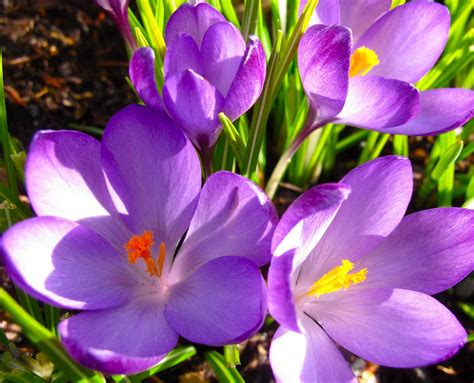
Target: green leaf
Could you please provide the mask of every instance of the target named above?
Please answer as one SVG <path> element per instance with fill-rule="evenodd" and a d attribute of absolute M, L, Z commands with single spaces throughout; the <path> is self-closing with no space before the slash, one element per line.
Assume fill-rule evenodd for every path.
<path fill-rule="evenodd" d="M 15 170 L 15 166 L 12 159 L 12 155 L 16 154 L 13 149 L 10 135 L 8 131 L 7 117 L 5 101 L 3 77 L 3 68 L 2 53 L 0 49 L 0 139 L 7 173 L 7 177 L 10 190 L 12 195 L 18 195 L 18 189 Z"/>
<path fill-rule="evenodd" d="M 224 346 L 224 359 L 227 367 L 234 368 L 238 365 L 240 365 L 241 364 L 239 351 L 237 345 L 228 345 Z"/>
<path fill-rule="evenodd" d="M 248 37 L 256 33 L 258 21 L 260 2 L 260 0 L 245 0 L 245 4 L 242 22 L 241 31 L 245 41 L 247 41 Z"/>
<path fill-rule="evenodd" d="M 129 376 L 131 382 L 141 382 L 142 380 L 179 364 L 195 355 L 196 355 L 196 349 L 192 346 L 184 346 L 176 348 L 166 355 L 157 365 L 146 371 L 139 374 Z"/>
<path fill-rule="evenodd" d="M 453 165 L 461 153 L 463 146 L 463 141 L 459 140 L 447 148 L 442 155 L 431 175 L 432 179 L 438 181 L 445 173 L 451 165 Z"/>
<path fill-rule="evenodd" d="M 5 311 L 9 313 L 15 323 L 21 327 L 24 335 L 41 350 L 46 354 L 56 367 L 64 371 L 70 379 L 79 382 L 105 383 L 104 377 L 100 374 L 86 369 L 76 363 L 69 357 L 53 334 L 27 313 L 3 288 L 0 288 L 0 305 Z"/>
<path fill-rule="evenodd" d="M 226 366 L 224 357 L 220 353 L 216 351 L 209 351 L 204 353 L 204 357 L 211 367 L 215 373 L 219 382 L 224 383 L 244 383 L 245 381 L 240 374 L 235 368 L 230 368 Z"/>
<path fill-rule="evenodd" d="M 266 125 L 272 105 L 272 78 L 274 77 L 280 53 L 283 36 L 282 32 L 279 31 L 277 38 L 273 47 L 267 69 L 267 76 L 262 93 L 255 107 L 251 123 L 248 142 L 247 142 L 245 158 L 245 174 L 250 178 L 255 170 L 257 165 L 259 155 L 263 140 Z"/>
<path fill-rule="evenodd" d="M 474 320 L 474 304 L 470 303 L 468 303 L 458 302 L 458 307 L 472 320 Z"/>
<path fill-rule="evenodd" d="M 220 120 L 223 127 L 224 132 L 232 150 L 236 158 L 239 168 L 242 169 L 244 165 L 245 151 L 245 145 L 238 131 L 235 127 L 232 122 L 222 111 L 219 115 Z"/>

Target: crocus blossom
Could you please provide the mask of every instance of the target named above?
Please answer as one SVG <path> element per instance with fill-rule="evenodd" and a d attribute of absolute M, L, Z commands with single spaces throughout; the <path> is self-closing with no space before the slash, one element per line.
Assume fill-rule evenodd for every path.
<path fill-rule="evenodd" d="M 415 367 L 439 362 L 452 356 L 466 341 L 466 332 L 451 312 L 439 302 L 430 296 L 451 287 L 471 272 L 474 267 L 474 211 L 458 208 L 439 208 L 419 212 L 403 217 L 412 193 L 412 172 L 409 160 L 400 157 L 390 156 L 376 159 L 353 170 L 338 183 L 319 185 L 306 192 L 291 205 L 278 224 L 272 240 L 273 257 L 269 271 L 268 303 L 270 312 L 281 325 L 274 336 L 270 351 L 270 361 L 277 380 L 283 382 L 358 382 L 338 349 L 337 344 L 367 360 L 391 367 Z"/>
<path fill-rule="evenodd" d="M 440 89 L 418 92 L 412 85 L 422 78 L 434 65 L 444 49 L 449 36 L 450 18 L 448 9 L 440 4 L 422 1 L 407 3 L 390 10 L 391 0 L 319 0 L 313 19 L 314 26 L 310 27 L 301 40 L 298 51 L 298 62 L 303 85 L 315 112 L 315 126 L 332 121 L 393 134 L 418 135 L 429 135 L 438 134 L 463 125 L 474 116 L 474 92 L 466 89 Z M 303 0 L 302 7 L 307 3 Z"/>
<path fill-rule="evenodd" d="M 129 0 L 96 0 L 96 3 L 111 15 L 113 19 L 120 31 L 128 46 L 131 51 L 135 51 L 138 47 L 134 37 L 132 33 L 131 28 L 128 17 L 128 12 Z"/>
<path fill-rule="evenodd" d="M 131 60 L 130 76 L 142 100 L 148 105 L 165 109 L 200 151 L 206 150 L 214 145 L 222 128 L 220 124 L 218 114 L 222 111 L 233 121 L 245 113 L 256 101 L 262 90 L 266 72 L 266 60 L 262 45 L 256 36 L 250 36 L 246 44 L 239 30 L 225 19 L 218 11 L 206 3 L 189 4 L 185 3 L 170 18 L 165 29 L 165 40 L 167 49 L 164 60 L 164 75 L 165 81 L 162 93 L 162 100 L 156 88 L 153 53 L 150 48 L 143 48 L 137 51 Z"/>
<path fill-rule="evenodd" d="M 119 112 L 108 124 L 101 143 L 87 135 L 71 131 L 44 131 L 37 134 L 31 146 L 26 167 L 26 182 L 31 203 L 38 216 L 14 225 L 2 237 L 2 251 L 7 269 L 14 282 L 34 297 L 63 308 L 84 311 L 62 321 L 59 326 L 62 343 L 72 356 L 87 367 L 112 374 L 130 374 L 149 368 L 176 345 L 179 335 L 193 342 L 214 346 L 241 342 L 258 330 L 266 313 L 266 288 L 258 267 L 268 262 L 271 255 L 270 241 L 277 218 L 272 204 L 257 186 L 245 178 L 229 172 L 218 172 L 209 177 L 202 190 L 200 164 L 193 146 L 167 116 L 150 108 L 132 105 Z"/>

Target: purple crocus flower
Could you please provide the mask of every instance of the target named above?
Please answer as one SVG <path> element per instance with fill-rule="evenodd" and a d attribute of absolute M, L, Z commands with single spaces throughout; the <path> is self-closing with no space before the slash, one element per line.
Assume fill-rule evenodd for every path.
<path fill-rule="evenodd" d="M 137 51 L 131 60 L 130 76 L 142 100 L 148 105 L 163 109 L 163 104 L 169 114 L 182 129 L 188 137 L 201 151 L 205 151 L 214 145 L 222 128 L 217 115 L 222 111 L 233 121 L 245 113 L 257 100 L 262 90 L 266 72 L 266 60 L 262 45 L 256 36 L 250 36 L 247 45 L 239 30 L 225 19 L 218 11 L 206 3 L 189 4 L 184 3 L 169 19 L 165 32 L 165 38 L 167 49 L 164 61 L 164 71 L 165 83 L 163 89 L 163 101 L 156 88 L 153 51 L 149 48 L 143 48 Z"/>
<path fill-rule="evenodd" d="M 466 89 L 436 89 L 420 92 L 410 85 L 421 79 L 434 65 L 444 49 L 449 36 L 450 18 L 448 9 L 440 4 L 423 1 L 407 3 L 389 11 L 391 0 L 320 0 L 315 12 L 313 22 L 317 24 L 308 29 L 300 43 L 298 51 L 298 62 L 303 85 L 316 115 L 314 125 L 318 126 L 331 121 L 393 134 L 416 135 L 430 135 L 442 133 L 463 125 L 474 116 L 474 92 Z"/>
<path fill-rule="evenodd" d="M 427 365 L 447 359 L 461 348 L 466 340 L 466 332 L 451 312 L 439 302 L 430 296 L 451 287 L 471 272 L 474 267 L 474 211 L 458 208 L 439 208 L 419 212 L 403 217 L 412 193 L 412 172 L 410 162 L 405 158 L 390 156 L 371 161 L 353 170 L 337 184 L 325 184 L 312 188 L 297 199 L 283 216 L 275 230 L 272 243 L 273 256 L 269 272 L 268 304 L 270 312 L 281 325 L 274 337 L 270 351 L 270 361 L 277 380 L 283 382 L 358 382 L 336 344 L 374 363 L 394 367 L 411 367 Z"/>
<path fill-rule="evenodd" d="M 133 53 L 138 47 L 134 37 L 132 33 L 128 17 L 128 12 L 129 0 L 96 0 L 97 4 L 110 14 L 120 31 L 129 48 Z"/>
<path fill-rule="evenodd" d="M 84 311 L 61 322 L 59 328 L 63 345 L 76 360 L 88 367 L 112 374 L 130 374 L 149 368 L 176 345 L 179 335 L 193 342 L 214 346 L 241 342 L 256 332 L 261 325 L 266 311 L 266 288 L 258 267 L 269 261 L 271 239 L 277 216 L 270 201 L 257 186 L 245 178 L 229 172 L 218 172 L 209 177 L 202 190 L 200 164 L 193 146 L 164 114 L 146 107 L 133 105 L 126 108 L 113 117 L 105 130 L 102 143 L 82 133 L 69 131 L 39 132 L 31 145 L 26 168 L 27 189 L 33 207 L 38 216 L 16 224 L 5 233 L 2 239 L 3 253 L 7 270 L 15 283 L 34 297 L 63 308 Z"/>

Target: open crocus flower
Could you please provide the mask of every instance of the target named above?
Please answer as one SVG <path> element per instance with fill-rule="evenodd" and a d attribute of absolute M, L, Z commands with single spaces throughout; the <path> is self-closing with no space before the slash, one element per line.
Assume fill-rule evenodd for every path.
<path fill-rule="evenodd" d="M 102 143 L 84 134 L 70 131 L 40 132 L 31 145 L 26 168 L 27 189 L 33 208 L 39 216 L 16 224 L 4 234 L 1 245 L 6 267 L 14 282 L 30 294 L 53 305 L 82 312 L 61 322 L 58 329 L 64 346 L 76 360 L 88 367 L 112 374 L 130 374 L 149 368 L 176 345 L 179 335 L 193 342 L 209 345 L 220 345 L 241 342 L 259 329 L 266 311 L 266 288 L 258 267 L 269 262 L 271 238 L 276 219 L 274 208 L 261 190 L 246 178 L 225 171 L 212 174 L 201 190 L 201 174 L 199 161 L 192 145 L 164 114 L 142 106 L 129 106 L 113 117 L 105 130 Z"/>
<path fill-rule="evenodd" d="M 449 35 L 450 17 L 448 9 L 443 5 L 423 1 L 407 3 L 389 11 L 391 0 L 320 0 L 312 21 L 317 24 L 308 29 L 300 43 L 298 51 L 298 62 L 303 85 L 316 115 L 315 126 L 332 121 L 393 134 L 418 135 L 429 135 L 438 134 L 463 125 L 474 115 L 474 92 L 466 89 L 435 89 L 418 93 L 411 85 L 421 79 L 433 66 L 443 51 Z"/>
<path fill-rule="evenodd" d="M 137 44 L 131 30 L 131 28 L 128 17 L 128 10 L 129 0 L 96 0 L 97 4 L 110 14 L 120 31 L 130 50 L 133 51 L 137 48 Z"/>
<path fill-rule="evenodd" d="M 441 208 L 422 211 L 403 217 L 412 192 L 412 173 L 409 160 L 400 157 L 390 156 L 376 159 L 353 170 L 337 184 L 325 184 L 312 188 L 297 199 L 282 217 L 275 231 L 272 244 L 273 254 L 269 275 L 268 303 L 270 312 L 281 325 L 271 343 L 270 360 L 275 375 L 280 382 L 358 382 L 336 344 L 371 362 L 392 367 L 414 367 L 439 362 L 452 356 L 466 342 L 466 332 L 451 312 L 439 302 L 430 296 L 451 287 L 471 272 L 474 267 L 474 211 L 458 208 Z"/>
<path fill-rule="evenodd" d="M 247 46 L 238 29 L 226 20 L 216 9 L 205 3 L 189 4 L 185 3 L 169 19 L 165 32 L 167 50 L 164 60 L 164 73 L 165 81 L 162 101 L 156 88 L 153 51 L 149 48 L 143 48 L 137 51 L 132 58 L 130 66 L 130 76 L 142 100 L 148 105 L 162 108 L 163 103 L 168 113 L 197 147 L 204 151 L 214 145 L 222 128 L 219 121 L 218 114 L 223 111 L 231 120 L 235 120 L 246 112 L 256 101 L 262 90 L 266 72 L 266 60 L 262 45 L 256 36 L 250 36 Z"/>

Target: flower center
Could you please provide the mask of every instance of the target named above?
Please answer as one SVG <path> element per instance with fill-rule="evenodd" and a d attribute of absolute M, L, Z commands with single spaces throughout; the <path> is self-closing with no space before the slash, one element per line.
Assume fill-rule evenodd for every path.
<path fill-rule="evenodd" d="M 153 232 L 149 231 L 144 231 L 142 235 L 134 235 L 124 246 L 124 247 L 128 254 L 128 260 L 130 264 L 135 264 L 139 258 L 143 259 L 146 265 L 148 273 L 152 276 L 160 277 L 162 273 L 164 263 L 166 254 L 166 246 L 164 242 L 161 242 L 159 248 L 159 255 L 157 261 L 154 260 L 151 253 L 151 249 L 154 244 Z"/>
<path fill-rule="evenodd" d="M 364 46 L 362 46 L 354 51 L 350 59 L 350 71 L 349 73 L 350 77 L 359 76 L 363 76 L 370 72 L 374 67 L 380 63 L 379 59 L 376 53 L 372 50 Z"/>
<path fill-rule="evenodd" d="M 350 274 L 349 273 L 353 268 L 353 263 L 346 259 L 342 259 L 342 266 L 337 266 L 324 275 L 312 285 L 306 295 L 309 296 L 314 296 L 317 298 L 322 295 L 338 291 L 342 289 L 347 290 L 351 284 L 354 285 L 361 283 L 366 279 L 367 269 L 366 267 L 358 272 Z"/>

